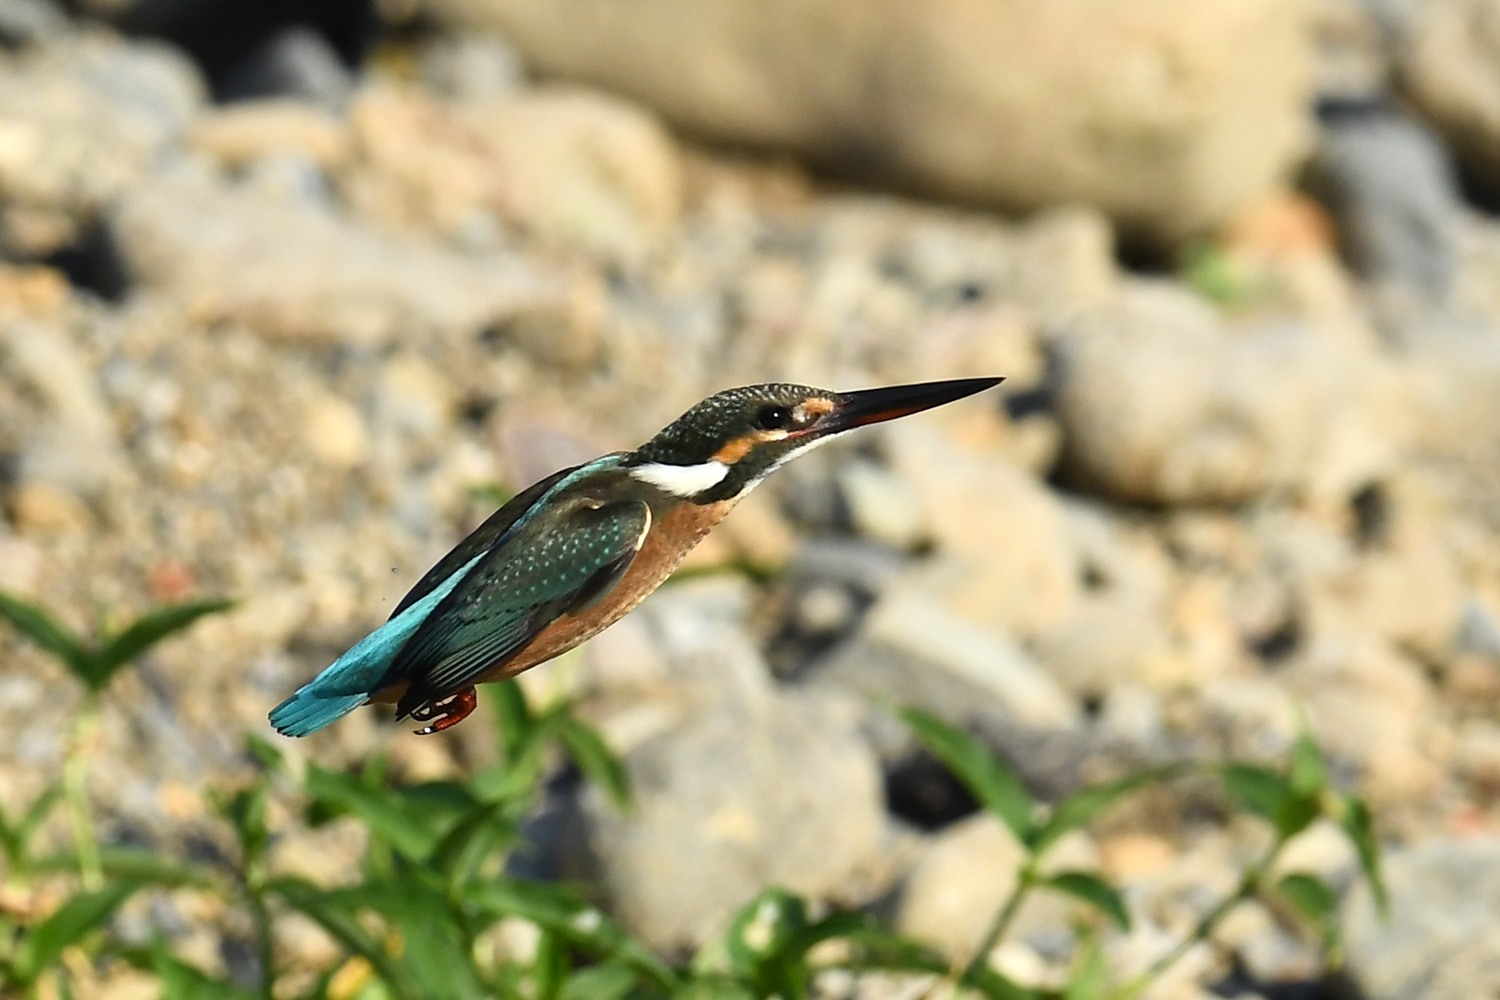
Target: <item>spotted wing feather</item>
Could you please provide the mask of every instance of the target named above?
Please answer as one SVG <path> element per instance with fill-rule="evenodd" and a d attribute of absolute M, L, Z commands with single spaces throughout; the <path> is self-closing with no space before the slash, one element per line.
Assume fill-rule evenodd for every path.
<path fill-rule="evenodd" d="M 468 688 L 508 657 L 523 649 L 537 634 L 562 615 L 587 609 L 620 580 L 644 541 L 652 516 L 644 501 L 603 502 L 586 498 L 571 498 L 527 520 L 493 548 L 437 606 L 393 660 L 385 683 L 408 682 L 409 687 L 397 706 L 400 714 Z"/>

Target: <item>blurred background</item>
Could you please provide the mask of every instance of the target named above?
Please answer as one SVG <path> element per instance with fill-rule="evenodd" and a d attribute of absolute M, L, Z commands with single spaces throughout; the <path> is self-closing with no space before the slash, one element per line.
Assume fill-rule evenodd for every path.
<path fill-rule="evenodd" d="M 637 444 L 704 394 L 777 378 L 841 388 L 949 377 L 1007 375 L 1003 389 L 823 450 L 777 474 L 703 545 L 684 576 L 588 647 L 525 676 L 536 698 L 575 696 L 636 779 L 631 815 L 562 775 L 537 823 L 536 874 L 587 878 L 636 935 L 662 949 L 691 947 L 766 882 L 847 906 L 881 902 L 894 925 L 961 954 L 1016 876 L 1017 847 L 883 712 L 881 699 L 917 704 L 984 737 L 1045 798 L 1133 766 L 1203 758 L 1284 758 L 1305 718 L 1343 787 L 1363 790 L 1376 810 L 1399 914 L 1382 925 L 1356 889 L 1342 908 L 1349 981 L 1328 986 L 1311 945 L 1266 909 L 1251 909 L 1187 959 L 1159 996 L 1436 998 L 1494 996 L 1500 976 L 1500 0 L 267 0 L 0 0 L 0 585 L 81 628 L 172 601 L 224 595 L 240 602 L 123 674 L 104 707 L 89 783 L 101 837 L 184 853 L 210 835 L 203 787 L 247 770 L 242 733 L 266 733 L 265 711 L 384 618 L 419 575 L 509 492 L 574 461 Z M 1197 917 L 1203 893 L 1231 882 L 1257 833 L 1194 801 L 1150 799 L 1068 846 L 1123 885 L 1142 917 L 1109 951 L 1127 968 Z M 77 696 L 61 668 L 8 631 L 0 635 L 0 806 L 28 802 L 61 766 Z M 339 767 L 385 749 L 405 780 L 461 774 L 495 739 L 476 723 L 424 740 L 367 710 L 284 752 Z M 338 832 L 286 829 L 279 862 L 336 879 L 360 848 Z M 1065 962 L 1056 908 L 1024 922 L 1006 961 L 1029 970 Z M 1355 881 L 1356 859 L 1339 837 L 1314 827 L 1298 860 L 1338 886 Z M 210 964 L 228 960 L 213 920 L 178 917 L 184 946 Z"/>

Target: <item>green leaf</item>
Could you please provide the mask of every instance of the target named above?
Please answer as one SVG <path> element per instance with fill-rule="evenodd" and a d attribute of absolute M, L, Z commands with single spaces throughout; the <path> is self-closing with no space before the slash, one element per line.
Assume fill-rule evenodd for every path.
<path fill-rule="evenodd" d="M 93 658 L 90 685 L 96 689 L 102 689 L 117 670 L 172 634 L 184 630 L 203 616 L 221 612 L 233 606 L 233 602 L 219 599 L 180 603 L 151 610 L 103 643 Z"/>
<path fill-rule="evenodd" d="M 507 814 L 510 802 L 482 803 L 460 820 L 444 837 L 435 848 L 431 863 L 434 869 L 442 873 L 450 884 L 457 886 L 467 882 L 477 875 L 480 865 L 500 846 L 513 842 L 518 836 L 518 823 Z"/>
<path fill-rule="evenodd" d="M 559 995 L 562 1000 L 621 1000 L 631 994 L 639 980 L 637 973 L 627 965 L 616 962 L 604 962 L 575 972 L 563 983 Z"/>
<path fill-rule="evenodd" d="M 193 888 L 226 893 L 229 888 L 217 870 L 209 866 L 176 861 L 143 847 L 101 846 L 98 857 L 101 873 L 111 879 L 161 888 Z M 80 869 L 78 855 L 71 851 L 64 851 L 38 860 L 34 866 L 39 870 L 54 872 L 76 872 Z"/>
<path fill-rule="evenodd" d="M 1297 794 L 1289 778 L 1273 770 L 1255 765 L 1241 764 L 1228 764 L 1221 770 L 1226 791 L 1232 799 L 1242 807 L 1271 821 L 1282 839 L 1288 839 L 1306 829 L 1318 816 L 1320 809 L 1317 798 Z"/>
<path fill-rule="evenodd" d="M 833 961 L 817 963 L 816 969 L 838 968 L 859 971 L 878 971 L 924 973 L 943 973 L 949 970 L 949 962 L 934 950 L 885 928 L 872 915 L 847 912 L 835 912 L 812 924 L 793 943 L 790 949 L 799 954 L 807 954 L 824 941 L 839 940 L 849 945 L 850 953 Z"/>
<path fill-rule="evenodd" d="M 1277 882 L 1274 890 L 1304 916 L 1316 924 L 1323 925 L 1336 913 L 1338 900 L 1332 889 L 1321 879 L 1305 873 L 1293 873 L 1285 876 Z"/>
<path fill-rule="evenodd" d="M 394 899 L 380 911 L 399 929 L 402 940 L 402 962 L 425 996 L 451 998 L 458 1000 L 485 1000 L 488 994 L 475 965 L 472 942 L 455 919 L 443 897 L 420 886 L 405 881 L 393 895 Z"/>
<path fill-rule="evenodd" d="M 1290 783 L 1292 789 L 1298 796 L 1314 798 L 1321 794 L 1327 783 L 1327 771 L 1322 753 L 1307 729 L 1302 728 L 1293 746 Z"/>
<path fill-rule="evenodd" d="M 1063 995 L 1063 1000 L 1100 1000 L 1108 995 L 1109 967 L 1099 940 L 1092 936 L 1083 948 L 1072 972 Z"/>
<path fill-rule="evenodd" d="M 82 680 L 91 658 L 88 648 L 65 627 L 41 607 L 0 590 L 0 616 L 42 649 L 54 655 Z"/>
<path fill-rule="evenodd" d="M 595 907 L 579 900 L 564 888 L 554 885 L 531 883 L 509 877 L 465 885 L 462 891 L 464 900 L 482 911 L 498 917 L 519 917 L 555 932 L 576 946 L 596 956 L 623 962 L 660 986 L 674 990 L 678 984 L 677 976 L 653 953 Z"/>
<path fill-rule="evenodd" d="M 586 778 L 606 792 L 617 807 L 623 809 L 630 804 L 629 780 L 622 762 L 604 742 L 596 729 L 570 715 L 563 718 L 558 735 L 569 756 Z"/>
<path fill-rule="evenodd" d="M 161 982 L 163 1000 L 256 1000 L 258 994 L 211 976 L 172 955 L 163 939 L 158 935 L 153 941 L 149 956 L 149 968 Z"/>
<path fill-rule="evenodd" d="M 512 679 L 501 683 L 485 686 L 490 693 L 488 699 L 494 707 L 500 748 L 505 762 L 510 768 L 516 766 L 528 746 L 532 742 L 537 720 L 528 703 L 523 689 Z"/>
<path fill-rule="evenodd" d="M 1028 846 L 1038 853 L 1050 846 L 1066 834 L 1091 822 L 1103 811 L 1124 797 L 1145 787 L 1177 777 L 1185 770 L 1177 765 L 1141 770 L 1114 781 L 1086 787 L 1057 803 L 1047 820 L 1035 831 Z"/>
<path fill-rule="evenodd" d="M 541 929 L 532 964 L 531 975 L 533 985 L 532 996 L 535 1000 L 555 1000 L 571 971 L 567 942 L 559 935 L 547 929 Z"/>
<path fill-rule="evenodd" d="M 1104 914 L 1122 930 L 1128 932 L 1131 927 L 1130 917 L 1122 896 L 1117 889 L 1095 873 L 1076 871 L 1068 871 L 1041 878 L 1037 884 L 1074 897 L 1090 905 Z"/>
<path fill-rule="evenodd" d="M 14 866 L 20 865 L 28 853 L 27 849 L 34 834 L 46 820 L 63 794 L 63 785 L 58 781 L 47 787 L 14 821 L 8 821 L 0 811 L 0 841 L 3 841 L 6 856 Z"/>
<path fill-rule="evenodd" d="M 1021 782 L 1000 758 L 968 734 L 921 710 L 908 707 L 900 710 L 901 717 L 918 738 L 975 796 L 977 800 L 1006 824 L 1023 843 L 1027 841 L 1033 828 L 1033 800 Z"/>
<path fill-rule="evenodd" d="M 139 888 L 137 883 L 122 881 L 99 890 L 79 893 L 68 899 L 56 912 L 23 934 L 14 959 L 14 970 L 25 984 L 34 983 L 39 976 L 68 947 L 77 943 L 104 924 L 120 905 Z"/>
<path fill-rule="evenodd" d="M 1345 799 L 1341 825 L 1355 847 L 1364 873 L 1369 882 L 1378 911 L 1384 916 L 1388 916 L 1390 911 L 1390 901 L 1383 875 L 1380 848 L 1374 829 L 1371 812 L 1363 799 L 1355 795 Z"/>
<path fill-rule="evenodd" d="M 973 987 L 990 1000 L 1048 1000 L 1048 994 L 1042 991 L 1022 986 L 990 967 L 985 965 L 971 971 L 965 980 L 966 984 Z"/>
<path fill-rule="evenodd" d="M 246 751 L 257 761 L 264 770 L 271 773 L 280 773 L 284 768 L 284 756 L 281 750 L 269 741 L 253 733 L 245 733 Z"/>
<path fill-rule="evenodd" d="M 414 808 L 406 799 L 370 788 L 359 779 L 313 765 L 308 768 L 304 786 L 308 795 L 318 802 L 354 816 L 364 823 L 373 835 L 410 860 L 420 862 L 429 858 L 441 839 L 441 833 L 430 821 L 429 815 Z"/>
<path fill-rule="evenodd" d="M 419 991 L 403 967 L 392 960 L 384 943 L 371 934 L 356 918 L 351 908 L 343 905 L 336 894 L 320 888 L 304 880 L 290 877 L 271 880 L 263 889 L 267 895 L 278 897 L 289 907 L 314 921 L 351 953 L 365 960 L 392 991 L 403 1000 L 422 1000 L 424 994 Z"/>

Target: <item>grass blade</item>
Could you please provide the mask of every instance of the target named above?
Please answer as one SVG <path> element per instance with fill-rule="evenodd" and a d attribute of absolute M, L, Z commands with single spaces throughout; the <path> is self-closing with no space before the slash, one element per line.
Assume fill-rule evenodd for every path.
<path fill-rule="evenodd" d="M 1094 873 L 1078 871 L 1067 871 L 1043 878 L 1036 884 L 1071 896 L 1086 903 L 1104 914 L 1121 930 L 1127 932 L 1131 929 L 1131 920 L 1122 896 L 1116 888 Z"/>
<path fill-rule="evenodd" d="M 623 809 L 629 806 L 631 797 L 628 776 L 620 759 L 604 742 L 597 730 L 569 714 L 562 719 L 558 737 L 569 756 L 588 780 L 601 788 L 618 808 Z"/>
<path fill-rule="evenodd" d="M 103 643 L 95 656 L 93 665 L 94 679 L 92 686 L 102 688 L 117 670 L 169 636 L 185 629 L 204 616 L 222 612 L 233 606 L 233 601 L 219 599 L 180 603 L 151 610 Z"/>
<path fill-rule="evenodd" d="M 61 660 L 81 678 L 86 671 L 90 653 L 86 646 L 42 607 L 0 590 L 0 616 L 38 646 Z"/>
<path fill-rule="evenodd" d="M 1364 875 L 1369 880 L 1376 907 L 1383 916 L 1389 916 L 1390 901 L 1386 884 L 1383 875 L 1379 844 L 1375 834 L 1371 813 L 1363 798 L 1352 796 L 1346 800 L 1341 825 L 1356 849 Z"/>
<path fill-rule="evenodd" d="M 54 913 L 23 935 L 14 960 L 14 969 L 24 983 L 33 983 L 47 967 L 51 965 L 67 947 L 76 943 L 103 925 L 114 912 L 139 887 L 137 883 L 122 881 L 96 891 L 79 893 L 71 897 Z"/>
<path fill-rule="evenodd" d="M 1050 846 L 1067 833 L 1084 826 L 1093 821 L 1098 815 L 1124 797 L 1148 786 L 1174 778 L 1183 772 L 1183 767 L 1167 766 L 1139 771 L 1118 780 L 1084 788 L 1057 803 L 1048 819 L 1036 831 L 1029 846 L 1037 853 Z"/>
<path fill-rule="evenodd" d="M 900 716 L 923 744 L 975 795 L 976 799 L 1005 823 L 1023 843 L 1029 839 L 1033 828 L 1033 800 L 1021 782 L 1002 760 L 981 743 L 966 733 L 921 710 L 907 707 L 900 710 Z"/>

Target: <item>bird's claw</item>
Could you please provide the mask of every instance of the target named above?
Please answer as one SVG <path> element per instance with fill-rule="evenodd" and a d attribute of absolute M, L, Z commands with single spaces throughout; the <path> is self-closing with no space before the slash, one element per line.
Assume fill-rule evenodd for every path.
<path fill-rule="evenodd" d="M 477 696 L 475 688 L 472 687 L 437 701 L 424 704 L 411 711 L 410 716 L 415 721 L 429 723 L 422 728 L 414 731 L 418 735 L 430 735 L 451 728 L 469 716 L 477 706 Z"/>

